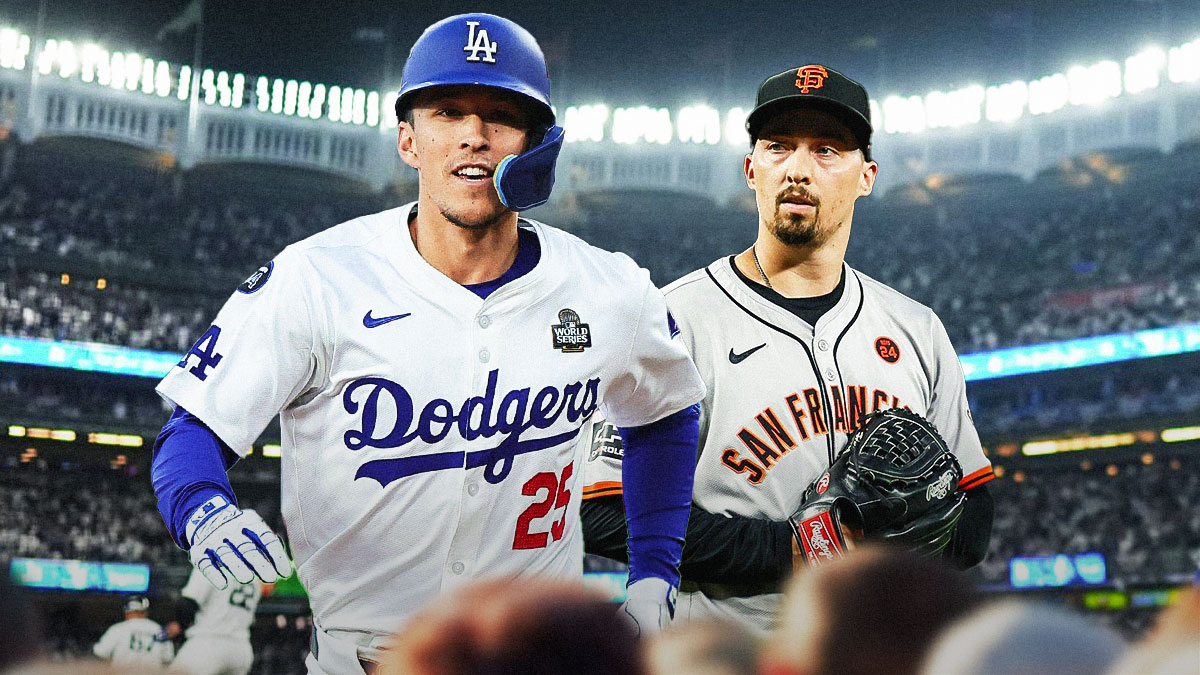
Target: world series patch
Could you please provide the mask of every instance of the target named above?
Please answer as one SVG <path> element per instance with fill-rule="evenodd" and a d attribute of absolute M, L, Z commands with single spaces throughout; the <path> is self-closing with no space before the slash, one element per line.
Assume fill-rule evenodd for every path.
<path fill-rule="evenodd" d="M 558 315 L 559 324 L 554 324 L 550 327 L 552 331 L 553 348 L 558 349 L 565 353 L 572 353 L 581 352 L 585 349 L 592 346 L 589 325 L 581 322 L 579 315 L 569 308 L 560 310 Z"/>

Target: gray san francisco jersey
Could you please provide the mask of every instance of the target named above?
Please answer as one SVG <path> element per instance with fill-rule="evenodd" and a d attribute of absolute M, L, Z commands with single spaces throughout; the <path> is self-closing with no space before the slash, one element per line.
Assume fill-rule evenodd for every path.
<path fill-rule="evenodd" d="M 846 265 L 843 297 L 812 326 L 759 294 L 735 273 L 730 258 L 723 258 L 672 283 L 663 291 L 685 347 L 689 350 L 708 389 L 702 407 L 694 502 L 706 511 L 783 521 L 797 510 L 803 489 L 829 465 L 864 416 L 878 409 L 903 406 L 927 417 L 940 431 L 963 467 L 963 488 L 983 484 L 992 474 L 969 413 L 961 367 L 941 321 L 930 309 Z M 681 595 L 679 619 L 717 615 L 759 628 L 772 624 L 779 597 L 773 594 L 715 600 L 694 593 Z M 605 440 L 608 432 L 601 428 L 593 431 L 594 447 L 585 469 L 585 498 L 619 492 L 619 456 Z"/>
<path fill-rule="evenodd" d="M 234 450 L 243 455 L 275 414 L 281 425 L 281 508 L 299 576 L 308 593 L 315 622 L 324 631 L 385 636 L 432 599 L 481 577 L 516 575 L 579 578 L 582 572 L 582 536 L 579 524 L 580 447 L 577 436 L 596 410 L 620 425 L 646 425 L 701 400 L 704 388 L 683 346 L 670 339 L 665 301 L 646 273 L 627 256 L 600 250 L 561 230 L 523 219 L 520 225 L 538 236 L 541 258 L 531 271 L 482 298 L 439 272 L 418 253 L 406 226 L 415 204 L 346 222 L 290 246 L 234 292 L 208 331 L 158 387 L 159 394 L 199 417 Z"/>

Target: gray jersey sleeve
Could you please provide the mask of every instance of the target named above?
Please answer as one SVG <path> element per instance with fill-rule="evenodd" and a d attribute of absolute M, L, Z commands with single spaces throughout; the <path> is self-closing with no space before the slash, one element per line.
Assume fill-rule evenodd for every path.
<path fill-rule="evenodd" d="M 966 391 L 965 378 L 959 360 L 942 323 L 935 314 L 931 327 L 931 342 L 935 355 L 931 375 L 931 398 L 928 417 L 945 439 L 948 445 L 957 457 L 963 471 L 962 487 L 972 487 L 991 478 L 991 465 L 984 452 L 970 412 Z"/>

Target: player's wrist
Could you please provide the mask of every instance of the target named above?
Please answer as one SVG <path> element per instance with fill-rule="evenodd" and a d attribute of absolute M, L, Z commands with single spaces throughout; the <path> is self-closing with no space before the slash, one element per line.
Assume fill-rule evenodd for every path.
<path fill-rule="evenodd" d="M 183 543 L 189 548 L 196 543 L 202 541 L 220 526 L 238 516 L 241 512 L 237 507 L 221 494 L 213 494 L 189 514 L 184 530 Z"/>

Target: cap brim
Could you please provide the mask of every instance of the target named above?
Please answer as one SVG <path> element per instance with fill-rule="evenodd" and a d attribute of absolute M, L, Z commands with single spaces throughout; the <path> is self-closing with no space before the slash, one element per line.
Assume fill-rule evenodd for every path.
<path fill-rule="evenodd" d="M 786 110 L 803 108 L 821 110 L 829 113 L 848 127 L 864 152 L 869 148 L 872 129 L 868 120 L 856 110 L 839 101 L 816 95 L 809 94 L 789 96 L 775 99 L 753 110 L 747 119 L 747 129 L 752 139 L 756 139 L 763 125 L 773 116 Z"/>

